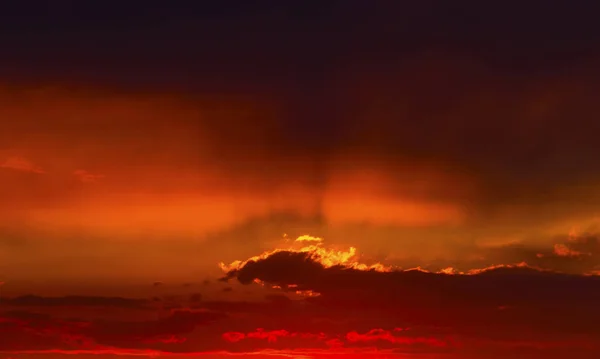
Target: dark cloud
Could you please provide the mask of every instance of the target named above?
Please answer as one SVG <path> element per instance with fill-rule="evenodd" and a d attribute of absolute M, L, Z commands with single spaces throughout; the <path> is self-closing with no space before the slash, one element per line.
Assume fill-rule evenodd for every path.
<path fill-rule="evenodd" d="M 256 280 L 285 288 L 290 284 L 298 285 L 293 290 L 309 290 L 321 294 L 307 300 L 317 306 L 322 305 L 333 311 L 361 311 L 361 315 L 353 314 L 352 318 L 363 317 L 398 318 L 398 325 L 452 328 L 453 333 L 473 335 L 479 331 L 489 338 L 514 337 L 530 331 L 536 336 L 577 335 L 596 337 L 600 335 L 594 323 L 600 318 L 594 304 L 600 297 L 600 277 L 565 274 L 540 270 L 525 266 L 515 267 L 501 266 L 470 275 L 453 275 L 430 273 L 417 270 L 384 272 L 355 270 L 341 266 L 327 268 L 310 258 L 311 254 L 281 251 L 257 261 L 250 261 L 241 268 L 228 273 L 227 278 L 235 278 L 243 284 L 249 284 Z"/>
<path fill-rule="evenodd" d="M 151 345 L 167 345 L 180 343 L 185 341 L 185 335 L 193 332 L 196 327 L 209 324 L 226 317 L 222 314 L 204 311 L 174 310 L 164 317 L 156 320 L 138 321 L 118 321 L 100 320 L 92 321 L 69 319 L 63 319 L 49 315 L 23 311 L 4 312 L 0 318 L 0 331 L 8 336 L 7 342 L 0 340 L 0 350 L 8 351 L 29 350 L 73 349 L 110 348 L 132 349 L 153 347 Z M 15 343 L 15 338 L 26 338 L 19 341 Z"/>
<path fill-rule="evenodd" d="M 109 321 L 103 322 L 99 321 L 93 324 L 86 333 L 97 342 L 106 345 L 121 347 L 126 347 L 134 345 L 142 345 L 152 339 L 156 340 L 189 334 L 198 326 L 207 325 L 221 319 L 225 318 L 225 314 L 205 311 L 175 310 L 166 317 L 155 321 L 135 322 L 115 322 Z"/>
<path fill-rule="evenodd" d="M 600 241 L 598 234 L 586 233 L 576 237 L 564 238 L 557 238 L 550 247 L 534 248 L 523 245 L 512 245 L 488 250 L 489 257 L 494 259 L 498 263 L 508 260 L 518 262 L 523 261 L 535 266 L 552 269 L 558 271 L 576 274 L 591 274 L 595 272 L 599 269 L 600 261 Z"/>
<path fill-rule="evenodd" d="M 447 268 L 452 268 L 457 271 L 466 272 L 475 268 L 480 268 L 509 263 L 526 263 L 533 267 L 573 274 L 595 274 L 600 268 L 600 239 L 596 232 L 586 232 L 576 235 L 564 235 L 547 238 L 542 241 L 528 241 L 489 246 L 466 245 L 458 248 L 462 252 L 460 258 L 434 260 L 430 262 L 424 262 L 418 259 L 407 259 L 398 262 L 403 266 L 421 267 L 433 271 L 440 271 Z"/>
<path fill-rule="evenodd" d="M 57 320 L 48 315 L 40 314 L 24 311 L 12 311 L 0 314 L 0 350 L 7 351 L 32 350 L 61 349 L 67 349 L 71 338 L 75 336 L 73 334 L 82 329 L 82 323 Z"/>
<path fill-rule="evenodd" d="M 588 295 L 586 300 L 575 297 L 567 301 L 534 302 L 541 291 L 538 284 L 530 295 L 522 290 L 533 282 L 562 282 L 563 291 L 570 277 L 544 279 L 543 274 L 524 271 L 507 273 L 497 270 L 471 277 L 476 283 L 468 285 L 457 282 L 447 282 L 438 275 L 428 277 L 426 273 L 401 278 L 395 273 L 367 273 L 369 286 L 354 272 L 347 273 L 351 280 L 342 280 L 343 275 L 336 274 L 338 286 L 323 290 L 322 296 L 308 300 L 291 300 L 292 293 L 268 295 L 267 301 L 246 302 L 232 301 L 205 301 L 195 309 L 157 312 L 158 318 L 134 320 L 124 313 L 114 320 L 74 318 L 84 313 L 75 308 L 66 316 L 58 314 L 40 314 L 24 310 L 4 312 L 0 316 L 0 350 L 11 353 L 27 350 L 100 350 L 107 347 L 117 351 L 138 350 L 164 351 L 172 353 L 205 352 L 224 350 L 232 352 L 255 352 L 263 350 L 313 350 L 328 353 L 369 353 L 376 348 L 381 353 L 443 354 L 451 358 L 481 358 L 482 353 L 492 349 L 505 353 L 527 352 L 533 359 L 544 353 L 578 350 L 585 356 L 599 349 L 594 341 L 600 333 L 592 328 L 597 316 L 590 310 L 595 300 L 595 282 L 585 281 L 589 293 L 584 293 L 572 283 L 569 288 L 576 295 Z M 505 307 L 497 308 L 493 296 L 502 290 L 519 289 L 519 293 L 504 296 Z M 466 293 L 478 286 L 482 292 L 500 286 L 488 295 Z M 393 286 L 385 279 L 371 277 L 371 275 L 391 275 Z M 454 291 L 463 291 L 465 300 L 459 303 Z M 316 287 L 321 280 L 312 278 L 306 285 Z M 332 274 L 324 270 L 324 284 L 331 285 L 328 279 Z M 559 302 L 570 311 L 555 311 Z M 586 323 L 581 321 L 583 312 L 590 317 Z M 521 297 L 517 304 L 506 299 Z M 585 327 L 574 328 L 575 320 Z M 482 286 L 485 277 L 492 283 Z M 516 282 L 517 289 L 506 284 Z M 586 309 L 577 308 L 583 303 Z"/>

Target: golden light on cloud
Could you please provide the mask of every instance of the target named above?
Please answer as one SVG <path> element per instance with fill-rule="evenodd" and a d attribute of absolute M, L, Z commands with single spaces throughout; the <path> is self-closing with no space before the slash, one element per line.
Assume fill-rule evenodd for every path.
<path fill-rule="evenodd" d="M 323 239 L 319 237 L 315 237 L 308 235 L 300 235 L 302 236 L 297 237 L 295 241 L 296 242 L 316 242 L 318 243 L 323 242 Z"/>
<path fill-rule="evenodd" d="M 359 270 L 369 271 L 370 270 L 381 272 L 391 271 L 393 269 L 380 263 L 369 264 L 361 263 L 359 255 L 355 247 L 351 247 L 346 250 L 339 250 L 325 247 L 323 243 L 323 239 L 306 235 L 302 235 L 297 238 L 292 245 L 285 248 L 279 248 L 265 252 L 259 255 L 251 257 L 246 260 L 237 260 L 229 264 L 219 263 L 219 267 L 225 272 L 235 271 L 241 269 L 248 263 L 263 260 L 281 252 L 296 253 L 305 253 L 312 260 L 320 264 L 326 268 L 337 266 Z"/>

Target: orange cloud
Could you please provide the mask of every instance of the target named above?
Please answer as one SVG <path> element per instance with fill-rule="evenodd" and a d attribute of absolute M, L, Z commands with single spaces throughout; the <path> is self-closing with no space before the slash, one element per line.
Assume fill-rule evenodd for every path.
<path fill-rule="evenodd" d="M 0 164 L 0 167 L 14 170 L 33 173 L 40 174 L 45 174 L 46 172 L 40 167 L 36 165 L 32 162 L 22 157 L 14 156 L 16 157 L 11 157 L 7 158 L 4 162 Z"/>
<path fill-rule="evenodd" d="M 289 253 L 304 254 L 309 259 L 318 263 L 326 268 L 337 266 L 362 270 L 387 271 L 392 270 L 378 262 L 370 265 L 359 262 L 356 248 L 351 247 L 347 250 L 342 250 L 330 249 L 323 246 L 323 239 L 306 235 L 302 235 L 295 240 L 295 243 L 316 243 L 295 248 L 292 246 L 287 249 L 276 249 L 248 259 L 244 261 L 235 261 L 228 265 L 221 263 L 219 265 L 226 273 L 237 271 L 254 262 L 267 259 L 280 253 Z M 287 285 L 291 288 L 295 288 L 295 286 Z"/>

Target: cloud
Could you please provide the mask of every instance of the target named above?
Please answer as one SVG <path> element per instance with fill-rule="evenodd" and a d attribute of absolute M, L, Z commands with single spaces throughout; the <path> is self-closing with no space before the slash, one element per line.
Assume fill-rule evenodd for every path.
<path fill-rule="evenodd" d="M 293 244 L 299 243 L 300 246 L 292 246 L 287 249 L 277 249 L 266 252 L 258 256 L 254 256 L 244 261 L 237 260 L 228 265 L 221 263 L 219 265 L 224 271 L 229 272 L 243 267 L 250 263 L 261 259 L 265 259 L 272 256 L 276 256 L 281 253 L 294 253 L 302 255 L 325 267 L 329 267 L 342 265 L 348 268 L 354 268 L 362 270 L 369 269 L 380 271 L 387 271 L 391 269 L 379 263 L 368 265 L 356 261 L 357 255 L 357 248 L 351 247 L 347 250 L 340 250 L 329 248 L 323 245 L 323 239 L 304 235 L 298 238 Z"/>
<path fill-rule="evenodd" d="M 596 324 L 600 319 L 596 306 L 600 296 L 600 277 L 586 275 L 574 270 L 592 266 L 598 244 L 596 234 L 581 234 L 557 238 L 541 249 L 520 244 L 470 249 L 486 255 L 495 265 L 475 267 L 473 262 L 441 271 L 429 267 L 406 269 L 376 261 L 355 248 L 351 250 L 323 240 L 284 241 L 285 246 L 223 266 L 226 278 L 234 291 L 226 296 L 221 293 L 222 287 L 203 286 L 201 295 L 190 288 L 175 286 L 171 295 L 156 299 L 68 295 L 63 297 L 28 295 L 2 299 L 4 311 L 0 313 L 0 349 L 16 352 L 22 350 L 91 350 L 95 348 L 112 348 L 116 350 L 144 350 L 168 353 L 193 353 L 223 351 L 234 353 L 257 353 L 267 350 L 300 353 L 362 353 L 369 352 L 439 354 L 477 359 L 487 351 L 509 354 L 524 351 L 526 359 L 567 350 L 597 352 L 600 332 Z M 592 255 L 561 256 L 554 253 L 554 244 L 562 244 L 571 250 Z M 570 266 L 574 262 L 571 273 L 559 273 L 555 268 Z M 143 288 L 151 295 L 152 286 Z"/>
<path fill-rule="evenodd" d="M 395 330 L 373 329 L 363 333 L 352 331 L 342 335 L 330 336 L 322 332 L 318 333 L 302 332 L 290 332 L 286 330 L 267 330 L 259 328 L 253 331 L 245 333 L 237 332 L 227 332 L 222 335 L 223 339 L 232 343 L 237 343 L 243 340 L 263 340 L 269 343 L 276 343 L 282 340 L 290 339 L 303 340 L 309 342 L 309 345 L 316 345 L 320 347 L 328 347 L 359 346 L 363 343 L 386 342 L 389 344 L 398 344 L 398 346 L 421 344 L 434 347 L 444 347 L 450 344 L 435 338 L 413 337 L 409 334 L 405 335 L 398 334 L 401 330 Z"/>
<path fill-rule="evenodd" d="M 19 171 L 32 173 L 39 174 L 44 174 L 46 173 L 43 169 L 32 162 L 22 157 L 11 157 L 7 158 L 4 162 L 0 163 L 0 168 L 5 168 L 14 170 Z"/>
<path fill-rule="evenodd" d="M 581 357 L 600 350 L 598 346 L 600 314 L 596 308 L 600 295 L 600 277 L 537 268 L 545 260 L 554 265 L 563 261 L 577 262 L 591 258 L 598 252 L 596 235 L 582 234 L 555 240 L 571 250 L 592 255 L 564 256 L 555 253 L 552 245 L 543 250 L 544 256 L 538 257 L 540 250 L 516 245 L 481 249 L 500 258 L 539 259 L 538 263 L 501 264 L 478 269 L 471 267 L 462 274 L 457 268 L 440 272 L 418 269 L 404 269 L 371 261 L 357 250 L 332 249 L 323 239 L 311 240 L 306 236 L 299 241 L 286 241 L 289 247 L 269 251 L 223 267 L 227 281 L 236 280 L 264 299 L 239 300 L 244 291 L 235 289 L 226 301 L 211 298 L 220 288 L 204 293 L 175 294 L 159 303 L 127 297 L 89 297 L 75 296 L 55 297 L 25 296 L 5 299 L 6 308 L 19 308 L 1 315 L 0 329 L 7 339 L 0 339 L 0 348 L 15 350 L 60 348 L 66 350 L 81 350 L 93 347 L 180 353 L 193 353 L 221 351 L 232 353 L 259 353 L 265 350 L 320 353 L 380 353 L 443 354 L 451 358 L 479 358 L 488 351 L 509 354 L 525 352 L 524 358 L 542 358 L 542 354 L 570 350 L 582 353 Z M 86 308 L 103 308 L 100 317 Z"/>
<path fill-rule="evenodd" d="M 106 348 L 139 349 L 150 348 L 154 346 L 183 344 L 186 340 L 184 335 L 191 333 L 197 326 L 206 325 L 220 319 L 225 318 L 223 314 L 205 311 L 175 310 L 165 317 L 157 320 L 132 321 L 120 320 L 106 320 L 100 319 L 92 321 L 72 319 L 64 319 L 46 314 L 41 314 L 25 311 L 11 311 L 2 313 L 0 317 L 0 331 L 3 335 L 0 339 L 0 350 L 11 351 L 19 350 L 82 349 Z M 21 339 L 15 342 L 15 337 Z"/>
<path fill-rule="evenodd" d="M 227 332 L 222 335 L 223 339 L 228 340 L 226 341 L 232 342 L 234 343 L 244 339 L 246 337 L 245 333 L 235 332 Z"/>
<path fill-rule="evenodd" d="M 334 303 L 318 300 L 281 300 L 280 294 L 268 301 L 246 302 L 227 301 L 219 302 L 205 302 L 205 309 L 170 311 L 155 319 L 135 319 L 125 312 L 113 320 L 107 320 L 107 314 L 117 308 L 105 307 L 105 316 L 92 319 L 76 318 L 84 313 L 72 306 L 68 314 L 42 314 L 23 310 L 0 313 L 0 351 L 9 353 L 38 352 L 53 350 L 74 354 L 93 351 L 123 353 L 137 350 L 143 353 L 205 354 L 218 353 L 222 355 L 270 353 L 274 354 L 305 355 L 312 358 L 336 354 L 367 356 L 377 353 L 406 358 L 410 354 L 443 354 L 448 358 L 469 358 L 468 352 L 481 353 L 491 349 L 510 353 L 525 348 L 535 353 L 553 350 L 579 350 L 585 347 L 593 351 L 598 349 L 593 340 L 583 335 L 572 335 L 559 326 L 558 337 L 554 337 L 550 331 L 539 337 L 532 337 L 527 328 L 516 333 L 507 335 L 496 328 L 499 318 L 468 303 L 452 309 L 459 311 L 448 317 L 443 317 L 443 312 L 425 301 L 425 305 L 404 307 L 410 311 L 417 311 L 418 315 L 410 316 L 385 308 L 385 316 L 377 315 L 377 308 L 363 298 L 359 301 L 337 297 Z M 528 311 L 502 309 L 501 316 L 511 322 Z M 432 311 L 432 317 L 413 320 Z M 543 315 L 535 318 L 548 324 Z M 378 295 L 369 288 L 364 289 L 372 295 Z M 485 316 L 477 320 L 473 315 Z M 431 320 L 436 316 L 442 316 L 439 320 Z M 277 301 L 284 305 L 273 305 Z"/>
<path fill-rule="evenodd" d="M 82 182 L 87 183 L 93 183 L 105 177 L 105 175 L 99 174 L 94 174 L 89 172 L 85 170 L 76 170 L 72 173 L 76 178 Z"/>
<path fill-rule="evenodd" d="M 600 318 L 600 314 L 596 309 L 596 301 L 600 299 L 600 277 L 562 273 L 534 268 L 525 264 L 511 265 L 502 265 L 471 271 L 467 274 L 432 273 L 418 269 L 410 270 L 392 269 L 384 271 L 342 263 L 331 265 L 323 264 L 315 253 L 289 250 L 279 250 L 255 257 L 228 271 L 225 279 L 235 279 L 246 285 L 260 283 L 267 287 L 275 287 L 288 292 L 312 292 L 320 295 L 309 297 L 306 301 L 348 318 L 364 324 L 372 320 L 386 322 L 391 325 L 415 328 L 445 328 L 452 333 L 470 340 L 482 339 L 491 340 L 505 340 L 521 342 L 528 336 L 530 341 L 556 336 L 567 338 L 573 336 L 592 338 L 600 337 L 600 331 L 595 324 Z M 396 322 L 388 318 L 397 318 Z"/>
<path fill-rule="evenodd" d="M 573 274 L 585 274 L 592 273 L 600 264 L 600 237 L 598 233 L 594 232 L 584 232 L 577 235 L 561 236 L 548 240 L 549 244 L 544 246 L 519 243 L 510 244 L 501 246 L 482 248 L 474 253 L 482 258 L 478 263 L 469 263 L 471 265 L 490 263 L 525 262 L 533 266 Z"/>
<path fill-rule="evenodd" d="M 140 344 L 155 342 L 160 342 L 165 343 L 166 338 L 178 337 L 193 332 L 197 326 L 206 325 L 212 323 L 217 320 L 225 318 L 224 314 L 206 311 L 179 310 L 175 310 L 165 318 L 153 321 L 131 322 L 114 322 L 110 321 L 102 322 L 97 322 L 85 333 L 99 343 L 107 345 L 126 347 L 130 345 L 140 346 Z M 183 341 L 176 341 L 179 343 Z"/>

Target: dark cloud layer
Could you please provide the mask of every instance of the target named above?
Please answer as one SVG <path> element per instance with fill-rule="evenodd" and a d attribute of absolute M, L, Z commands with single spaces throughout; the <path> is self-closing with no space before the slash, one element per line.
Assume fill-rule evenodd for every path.
<path fill-rule="evenodd" d="M 377 348 L 379 353 L 444 355 L 449 358 L 483 358 L 489 350 L 520 358 L 564 358 L 564 352 L 577 352 L 584 358 L 592 358 L 600 349 L 597 345 L 600 334 L 596 324 L 600 318 L 596 305 L 600 297 L 600 277 L 566 274 L 523 266 L 500 266 L 469 275 L 440 274 L 416 270 L 383 272 L 358 270 L 340 266 L 326 267 L 310 258 L 310 253 L 281 251 L 258 260 L 250 261 L 237 270 L 227 273 L 227 277 L 248 285 L 259 279 L 267 286 L 276 285 L 285 289 L 265 295 L 265 300 L 243 301 L 236 300 L 224 301 L 205 299 L 198 292 L 185 296 L 172 296 L 162 304 L 178 304 L 172 308 L 161 304 L 150 317 L 135 318 L 132 310 L 138 309 L 138 299 L 90 297 L 47 297 L 29 296 L 7 299 L 4 303 L 21 310 L 5 310 L 0 316 L 0 350 L 13 353 L 29 350 L 111 350 L 124 353 L 128 350 L 161 351 L 170 353 L 255 352 L 267 349 L 296 356 L 307 350 L 314 354 L 343 353 L 350 355 L 367 355 Z M 82 309 L 101 306 L 106 314 L 102 317 L 88 317 Z M 318 292 L 320 296 L 303 298 L 293 293 L 298 290 Z M 106 319 L 118 308 L 125 309 L 118 318 Z M 56 310 L 59 306 L 69 308 L 67 313 Z M 41 308 L 47 308 L 46 314 L 36 313 Z"/>
<path fill-rule="evenodd" d="M 0 349 L 4 351 L 49 350 L 53 349 L 64 350 L 116 348 L 127 349 L 137 349 L 152 348 L 152 344 L 158 345 L 184 342 L 180 335 L 191 333 L 198 325 L 205 325 L 223 318 L 222 314 L 200 311 L 174 311 L 166 316 L 157 320 L 135 321 L 96 320 L 92 322 L 81 319 L 63 319 L 54 317 L 50 315 L 40 314 L 24 311 L 3 312 L 0 329 L 4 334 Z"/>
<path fill-rule="evenodd" d="M 446 275 L 413 271 L 381 272 L 352 270 L 339 267 L 325 268 L 298 254 L 281 252 L 258 262 L 251 262 L 240 270 L 229 275 L 245 283 L 258 278 L 269 284 L 298 284 L 295 289 L 309 289 L 320 292 L 321 296 L 299 300 L 291 293 L 270 294 L 262 301 L 215 301 L 200 299 L 188 304 L 187 298 L 181 298 L 180 305 L 192 304 L 194 308 L 158 311 L 155 318 L 135 319 L 126 312 L 120 313 L 120 319 L 86 318 L 82 306 L 94 306 L 99 302 L 111 302 L 111 298 L 80 301 L 66 314 L 54 310 L 43 314 L 32 311 L 45 299 L 41 296 L 31 307 L 21 303 L 21 311 L 3 311 L 0 316 L 0 350 L 9 353 L 47 350 L 97 352 L 104 350 L 125 353 L 129 350 L 139 350 L 149 355 L 157 350 L 168 353 L 255 352 L 267 349 L 297 355 L 305 351 L 323 354 L 371 355 L 376 347 L 379 353 L 398 354 L 442 355 L 448 358 L 486 358 L 489 350 L 520 358 L 565 358 L 564 353 L 577 352 L 584 358 L 592 358 L 599 350 L 597 340 L 600 336 L 595 324 L 600 318 L 595 306 L 600 297 L 600 283 L 597 278 L 538 271 L 531 268 L 497 268 L 473 275 Z M 45 298 L 54 308 L 60 298 Z M 116 307 L 105 306 L 106 318 Z M 64 303 L 73 303 L 72 299 L 65 297 Z"/>
<path fill-rule="evenodd" d="M 307 299 L 312 303 L 336 310 L 361 309 L 360 317 L 396 318 L 405 325 L 450 328 L 453 333 L 515 340 L 526 335 L 532 335 L 532 340 L 553 337 L 583 336 L 596 339 L 599 334 L 594 323 L 600 318 L 594 304 L 600 297 L 600 277 L 565 274 L 522 266 L 502 266 L 471 275 L 439 274 L 417 270 L 382 272 L 372 270 L 364 271 L 338 266 L 327 268 L 312 259 L 310 253 L 284 252 L 275 253 L 263 259 L 250 261 L 241 268 L 228 273 L 228 278 L 235 278 L 245 285 L 257 280 L 284 288 L 294 284 L 293 290 L 308 290 L 322 294 L 317 297 Z"/>

